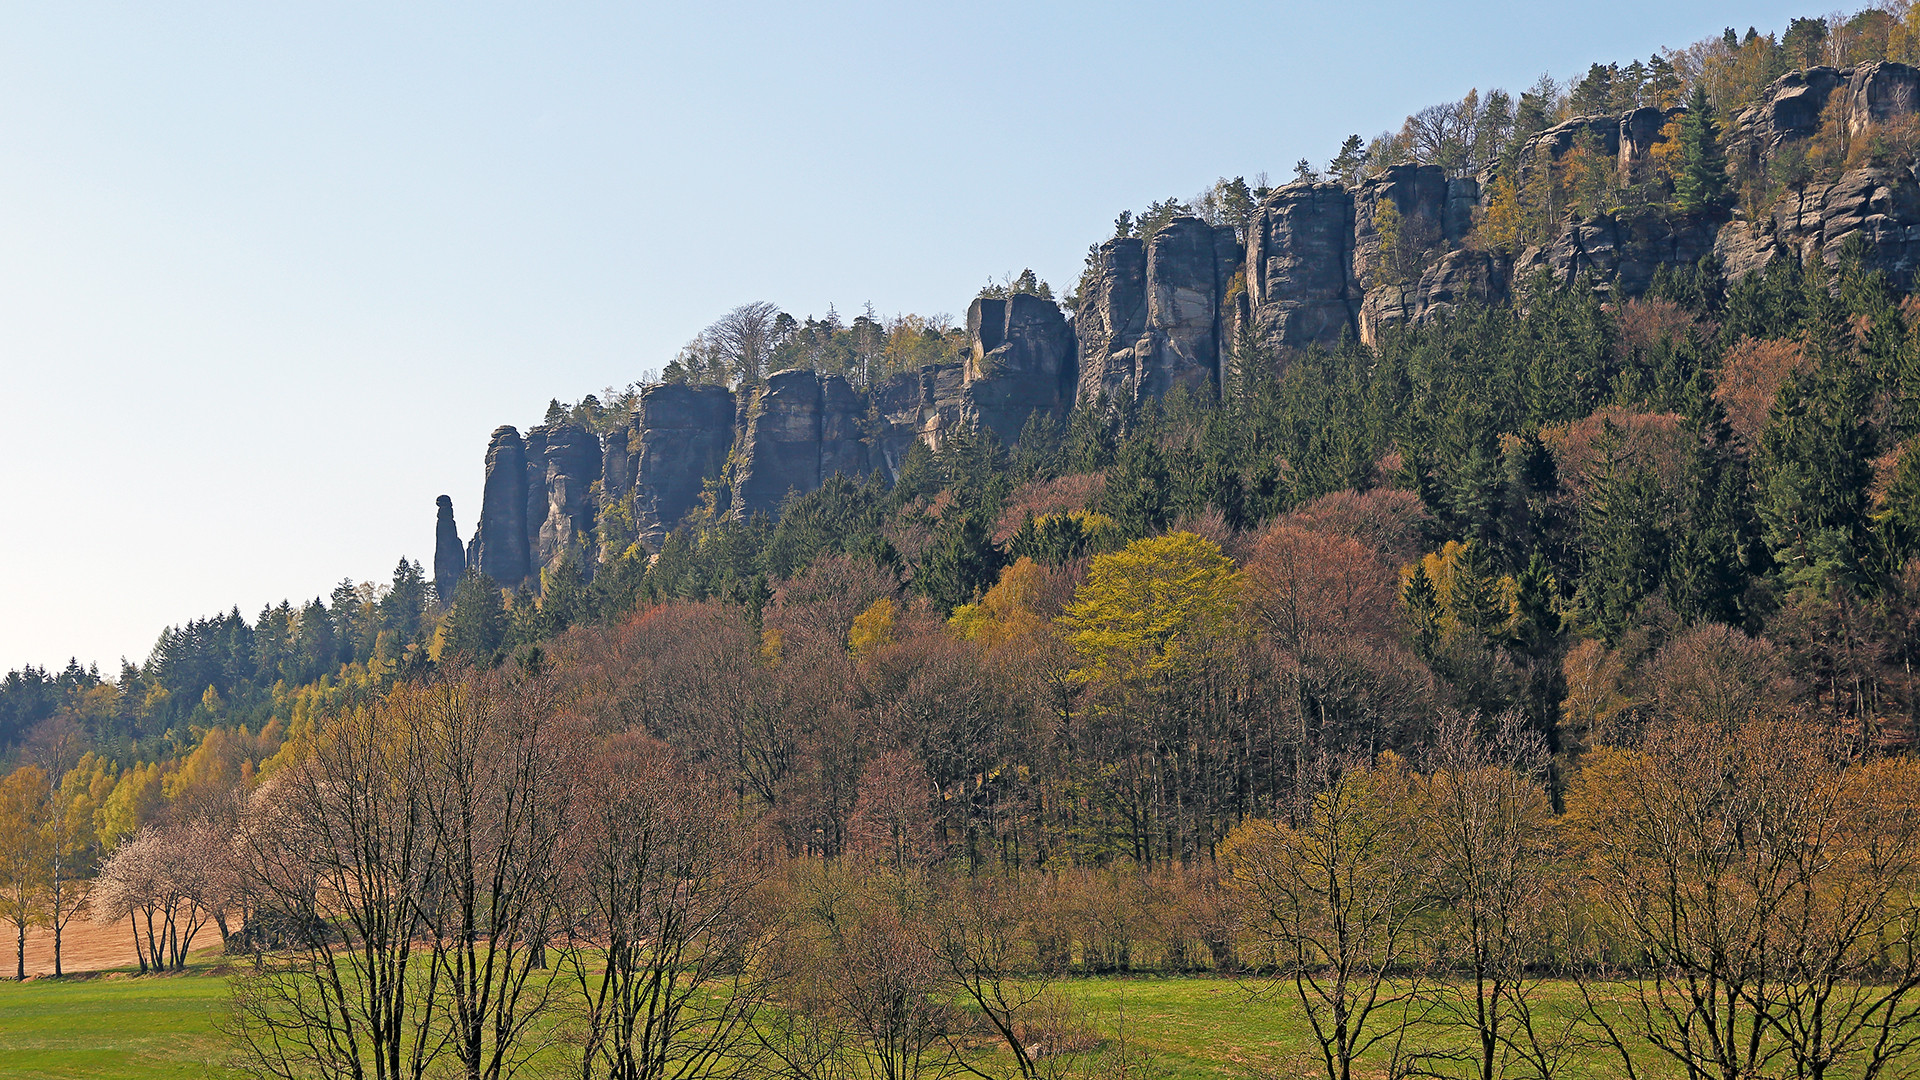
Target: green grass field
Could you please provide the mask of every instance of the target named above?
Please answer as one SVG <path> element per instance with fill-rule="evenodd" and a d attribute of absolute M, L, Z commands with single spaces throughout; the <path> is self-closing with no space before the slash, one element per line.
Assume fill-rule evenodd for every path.
<path fill-rule="evenodd" d="M 216 1027 L 226 1008 L 226 980 L 220 976 L 193 972 L 177 975 L 134 978 L 119 974 L 32 980 L 24 984 L 0 983 L 0 1073 L 13 1080 L 82 1080 L 86 1078 L 135 1078 L 139 1080 L 180 1080 L 231 1075 L 220 1067 L 227 1049 Z"/>
<path fill-rule="evenodd" d="M 119 974 L 0 984 L 0 1074 L 11 1080 L 111 1078 L 154 1080 L 237 1075 L 221 1067 L 227 1050 L 217 1027 L 226 1007 L 226 979 L 205 966 L 183 975 L 135 978 Z M 1245 1080 L 1249 1075 L 1314 1076 L 1320 1069 L 1304 1020 L 1291 1000 L 1255 998 L 1243 985 L 1227 978 L 1077 978 L 1061 983 L 1111 1049 L 1118 1040 L 1149 1057 L 1155 1067 L 1147 1075 L 1170 1080 Z M 1618 1071 L 1611 1060 L 1597 1053 L 1577 1062 L 1571 1076 L 1604 1078 Z M 1573 1007 L 1573 991 L 1567 984 L 1543 987 L 1547 1002 L 1558 1011 Z M 1385 1076 L 1385 1054 L 1374 1054 L 1364 1075 Z M 555 1075 L 565 1074 L 565 1063 L 555 1058 Z"/>

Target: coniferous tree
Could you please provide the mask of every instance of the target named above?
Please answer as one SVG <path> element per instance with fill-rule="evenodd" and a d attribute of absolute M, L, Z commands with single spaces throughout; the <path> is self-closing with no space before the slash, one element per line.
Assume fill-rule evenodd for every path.
<path fill-rule="evenodd" d="M 447 618 L 441 660 L 463 660 L 482 666 L 492 666 L 507 636 L 509 622 L 500 587 L 477 568 L 469 568 L 456 589 L 453 607 Z"/>
<path fill-rule="evenodd" d="M 1724 210 L 1730 203 L 1725 157 L 1719 143 L 1719 130 L 1712 105 L 1702 84 L 1696 83 L 1687 103 L 1689 111 L 1682 120 L 1680 136 L 1681 168 L 1674 185 L 1675 205 L 1681 212 L 1691 214 L 1713 214 Z"/>

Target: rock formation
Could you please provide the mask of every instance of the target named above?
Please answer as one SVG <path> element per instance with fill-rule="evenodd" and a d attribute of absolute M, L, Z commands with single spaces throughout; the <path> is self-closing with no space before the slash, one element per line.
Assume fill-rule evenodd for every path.
<path fill-rule="evenodd" d="M 517 429 L 509 425 L 495 429 L 488 448 L 481 514 L 466 562 L 506 588 L 516 587 L 528 577 L 531 566 L 527 524 L 527 466 L 525 445 Z"/>
<path fill-rule="evenodd" d="M 435 590 L 441 605 L 450 604 L 458 584 L 466 569 L 466 558 L 455 521 L 450 497 L 443 494 L 436 499 L 437 512 L 435 552 L 433 565 Z"/>
<path fill-rule="evenodd" d="M 1249 221 L 1244 274 L 1252 330 L 1269 345 L 1284 348 L 1337 343 L 1343 333 L 1355 327 L 1356 286 L 1353 277 L 1354 197 L 1344 186 L 1327 183 L 1296 183 L 1277 189 L 1260 201 Z"/>
<path fill-rule="evenodd" d="M 775 514 L 790 491 L 804 493 L 816 490 L 824 479 L 838 473 L 858 476 L 867 470 L 867 453 L 860 426 L 865 417 L 864 403 L 842 376 L 795 369 L 774 372 L 752 396 L 747 409 L 747 420 L 736 454 L 732 507 L 739 514 Z"/>
<path fill-rule="evenodd" d="M 533 556 L 535 572 L 555 566 L 572 551 L 579 555 L 583 570 L 590 572 L 593 559 L 586 557 L 583 546 L 591 535 L 595 517 L 590 488 L 602 472 L 602 451 L 598 437 L 577 424 L 563 423 L 537 429 L 541 451 L 538 463 L 530 462 L 540 477 L 539 492 L 545 496 L 538 524 L 530 517 L 529 546 Z"/>
<path fill-rule="evenodd" d="M 1552 239 L 1511 256 L 1477 245 L 1472 231 L 1486 203 L 1480 181 L 1418 164 L 1395 165 L 1355 186 L 1300 181 L 1263 194 L 1242 230 L 1178 216 L 1148 237 L 1118 237 L 1097 246 L 1071 320 L 1050 300 L 1027 294 L 975 299 L 967 312 L 968 352 L 964 360 L 893 375 L 862 393 L 840 375 L 785 369 L 738 393 L 721 386 L 656 385 L 643 390 L 634 413 L 602 439 L 573 424 L 497 429 L 490 444 L 481 519 L 464 561 L 511 588 L 597 541 L 604 561 L 636 539 L 653 550 L 713 486 L 716 513 L 776 514 L 789 492 L 811 492 L 833 476 L 897 470 L 916 441 L 938 449 L 956 430 L 990 430 L 1011 446 L 1032 416 L 1161 397 L 1179 386 L 1210 397 L 1228 383 L 1237 341 L 1246 334 L 1284 365 L 1289 349 L 1337 346 L 1348 334 L 1371 343 L 1390 325 L 1428 323 L 1469 302 L 1501 303 L 1528 274 L 1583 281 L 1617 299 L 1645 292 L 1658 269 L 1715 256 L 1731 279 L 1761 270 L 1776 259 L 1836 258 L 1848 242 L 1864 241 L 1869 262 L 1907 290 L 1920 278 L 1920 182 L 1909 164 L 1860 168 L 1793 190 L 1764 215 L 1689 216 L 1645 205 L 1561 223 Z M 1790 72 L 1728 126 L 1730 167 L 1755 175 L 1828 125 L 1854 139 L 1878 124 L 1920 117 L 1920 69 L 1883 63 Z M 1516 152 L 1519 185 L 1550 180 L 1576 150 L 1610 159 L 1623 186 L 1643 183 L 1683 109 L 1644 107 L 1615 116 L 1578 117 L 1534 135 Z M 435 561 L 436 583 L 456 582 L 462 561 L 443 499 Z"/>
<path fill-rule="evenodd" d="M 1162 397 L 1175 386 L 1185 386 L 1207 397 L 1218 396 L 1228 343 L 1221 323 L 1225 300 L 1241 261 L 1240 244 L 1231 226 L 1211 227 L 1196 217 L 1176 217 L 1146 241 L 1131 237 L 1113 239 L 1100 246 L 1098 272 L 1076 315 L 1075 330 L 1081 344 L 1078 400 L 1085 405 L 1103 398 L 1111 402 Z"/>
<path fill-rule="evenodd" d="M 945 433 L 967 422 L 966 366 L 961 364 L 943 364 L 926 366 L 916 372 L 897 373 L 882 382 L 870 395 L 877 428 L 872 437 L 870 460 L 874 468 L 884 468 L 890 477 L 896 477 L 906 454 L 917 440 L 936 450 L 942 446 Z"/>
<path fill-rule="evenodd" d="M 979 425 L 993 431 L 1003 445 L 1013 445 L 1033 412 L 1060 413 L 1073 402 L 1074 334 L 1058 304 L 1028 293 L 998 298 L 978 297 L 970 305 L 966 322 L 972 351 L 964 369 L 967 413 Z M 937 403 L 940 397 L 936 378 L 931 399 Z"/>
<path fill-rule="evenodd" d="M 635 498 L 635 519 L 643 538 L 660 536 L 673 527 L 698 503 L 706 482 L 721 475 L 734 440 L 736 408 L 735 395 L 725 387 L 664 384 L 649 387 L 641 393 L 630 439 L 632 457 L 628 485 Z"/>

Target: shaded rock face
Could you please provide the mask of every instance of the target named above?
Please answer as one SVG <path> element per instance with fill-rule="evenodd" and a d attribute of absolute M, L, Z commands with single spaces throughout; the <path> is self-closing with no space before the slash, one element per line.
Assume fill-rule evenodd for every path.
<path fill-rule="evenodd" d="M 1149 240 L 1116 238 L 1100 246 L 1096 277 L 1075 316 L 1074 327 L 1079 346 L 1078 401 L 1084 406 L 1103 399 L 1113 403 L 1163 396 L 1176 386 L 1185 386 L 1207 398 L 1218 395 L 1227 344 L 1221 317 L 1241 261 L 1241 248 L 1232 227 L 1211 227 L 1196 217 L 1176 217 Z"/>
<path fill-rule="evenodd" d="M 450 605 L 458 584 L 466 569 L 466 558 L 455 521 L 450 497 L 443 494 L 436 498 L 437 513 L 434 564 L 434 585 L 441 605 Z"/>
<path fill-rule="evenodd" d="M 1295 183 L 1271 192 L 1256 208 L 1249 222 L 1244 273 L 1250 323 L 1255 333 L 1273 347 L 1298 347 L 1339 342 L 1341 335 L 1354 327 L 1358 295 L 1353 277 L 1354 197 L 1339 184 Z"/>
<path fill-rule="evenodd" d="M 1672 218 L 1650 213 L 1637 215 L 1602 216 L 1570 224 L 1548 248 L 1530 248 L 1517 259 L 1513 272 L 1517 278 L 1545 269 L 1560 281 L 1582 274 L 1592 275 L 1598 289 L 1623 297 L 1635 296 L 1646 291 L 1659 265 L 1692 265 L 1714 250 L 1719 222 L 1705 218 Z"/>
<path fill-rule="evenodd" d="M 602 452 L 598 436 L 578 425 L 567 423 L 534 430 L 539 434 L 540 458 L 529 463 L 541 477 L 537 491 L 545 497 L 539 524 L 530 523 L 529 543 L 536 571 L 557 565 L 567 553 L 590 538 L 595 516 L 591 487 L 602 471 Z M 581 558 L 582 570 L 591 572 L 591 559 Z"/>
<path fill-rule="evenodd" d="M 1077 399 L 1083 407 L 1103 397 L 1109 400 L 1121 400 L 1132 393 L 1125 383 L 1135 374 L 1134 347 L 1146 329 L 1146 271 L 1145 242 L 1135 237 L 1113 238 L 1098 246 L 1093 280 L 1073 318 L 1080 358 Z"/>
<path fill-rule="evenodd" d="M 1476 262 L 1453 259 L 1446 269 L 1431 256 L 1443 252 L 1448 256 L 1462 253 L 1446 250 L 1460 242 L 1473 227 L 1473 211 L 1479 200 L 1479 184 L 1472 179 L 1449 179 L 1439 166 L 1403 165 L 1388 168 L 1382 176 L 1367 180 L 1354 192 L 1353 287 L 1357 294 L 1356 327 L 1361 341 L 1372 343 L 1383 326 L 1398 321 L 1424 322 L 1429 317 L 1428 296 L 1436 292 L 1451 295 L 1468 286 L 1465 277 Z M 1378 220 L 1385 206 L 1392 204 L 1400 220 L 1393 253 L 1386 250 Z M 1477 279 L 1481 295 L 1487 295 L 1494 276 L 1483 272 Z"/>
<path fill-rule="evenodd" d="M 940 450 L 947 433 L 970 422 L 966 364 L 929 365 L 916 372 L 895 373 L 875 388 L 869 398 L 876 425 L 871 441 L 870 462 L 875 469 L 885 469 L 891 479 L 897 477 L 904 458 L 916 441 L 927 443 L 931 449 Z"/>
<path fill-rule="evenodd" d="M 1748 169 L 1762 168 L 1788 143 L 1811 138 L 1818 132 L 1828 106 L 1837 105 L 1848 134 L 1858 136 L 1874 125 L 1920 113 L 1920 70 L 1902 63 L 1882 62 L 1851 68 L 1816 67 L 1787 73 L 1771 85 L 1762 102 L 1737 116 L 1729 133 L 1730 159 L 1742 160 Z"/>
<path fill-rule="evenodd" d="M 972 352 L 964 367 L 965 411 L 978 424 L 993 431 L 1003 445 L 1013 445 L 1033 412 L 1059 413 L 1072 402 L 1075 338 L 1060 307 L 1052 301 L 1025 293 L 1003 298 L 976 298 L 969 307 L 967 325 Z M 928 402 L 937 414 L 941 397 L 937 379 Z"/>
<path fill-rule="evenodd" d="M 1539 133 L 1530 139 L 1517 155 L 1518 174 L 1516 180 L 1523 185 L 1542 178 L 1539 173 L 1578 147 L 1615 160 L 1618 179 L 1623 183 L 1636 183 L 1646 178 L 1653 148 L 1660 140 L 1666 125 L 1686 112 L 1683 107 L 1661 108 L 1647 106 L 1616 115 L 1576 117 Z"/>
<path fill-rule="evenodd" d="M 494 431 L 488 447 L 481 513 L 467 561 L 503 587 L 516 587 L 529 576 L 531 566 L 526 512 L 528 471 L 525 444 L 516 428 L 504 425 Z"/>
<path fill-rule="evenodd" d="M 635 495 L 635 520 L 643 539 L 655 539 L 678 523 L 699 501 L 707 480 L 720 477 L 734 439 L 735 395 L 725 387 L 666 384 L 648 387 L 641 395 L 633 422 L 627 486 Z"/>
<path fill-rule="evenodd" d="M 805 494 L 818 489 L 824 479 L 836 474 L 857 476 L 866 472 L 868 457 L 861 430 L 866 413 L 865 402 L 841 376 L 791 369 L 771 374 L 751 399 L 747 423 L 735 452 L 737 471 L 734 478 L 732 508 L 737 514 L 776 514 L 790 491 Z"/>
<path fill-rule="evenodd" d="M 1445 318 L 1463 303 L 1498 303 L 1510 295 L 1510 267 L 1507 260 L 1481 251 L 1457 250 L 1447 252 L 1425 267 L 1418 281 L 1376 287 L 1366 293 L 1360 314 L 1363 341 L 1373 344 L 1382 330 L 1395 323 L 1425 324 Z"/>

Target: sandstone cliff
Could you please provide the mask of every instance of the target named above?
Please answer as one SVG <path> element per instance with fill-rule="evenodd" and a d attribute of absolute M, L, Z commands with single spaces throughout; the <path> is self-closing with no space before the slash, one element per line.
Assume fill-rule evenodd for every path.
<path fill-rule="evenodd" d="M 1658 206 L 1630 206 L 1592 217 L 1562 219 L 1547 241 L 1508 255 L 1479 244 L 1475 230 L 1486 210 L 1487 178 L 1449 176 L 1435 165 L 1395 165 L 1351 188 L 1317 181 L 1290 184 L 1263 194 L 1242 229 L 1177 216 L 1149 237 L 1121 236 L 1098 244 L 1071 319 L 1052 301 L 1026 293 L 976 298 L 967 312 L 966 359 L 893 375 L 863 393 L 840 375 L 798 370 L 777 371 L 756 387 L 650 386 L 604 440 L 575 425 L 496 430 L 489 445 L 481 519 L 465 558 L 450 541 L 451 509 L 443 500 L 437 531 L 435 582 L 457 582 L 459 567 L 473 565 L 509 587 L 528 581 L 571 551 L 611 559 L 634 537 L 652 549 L 714 488 L 713 511 L 733 515 L 776 514 L 789 493 L 810 493 L 834 475 L 895 474 L 915 441 L 937 448 L 957 429 L 984 430 L 1010 446 L 1035 414 L 1063 418 L 1072 409 L 1160 398 L 1178 386 L 1208 397 L 1230 382 L 1236 341 L 1246 335 L 1283 365 L 1290 350 L 1375 339 L 1391 325 L 1441 319 L 1464 302 L 1499 303 L 1528 275 L 1585 280 L 1608 296 L 1624 298 L 1646 291 L 1659 268 L 1717 258 L 1730 279 L 1757 272 L 1776 259 L 1837 258 L 1843 244 L 1863 239 L 1870 262 L 1909 290 L 1920 272 L 1920 181 L 1911 162 L 1857 166 L 1789 187 L 1767 212 L 1688 217 Z M 1727 126 L 1730 164 L 1758 176 L 1817 140 L 1863 135 L 1882 123 L 1920 123 L 1920 71 L 1899 63 L 1791 72 Z M 1623 190 L 1645 181 L 1684 109 L 1639 108 L 1620 115 L 1577 117 L 1530 137 L 1512 162 L 1518 183 L 1551 182 L 1567 155 L 1577 150 L 1609 160 Z M 594 532 L 608 509 L 624 510 L 632 528 L 613 543 Z"/>

